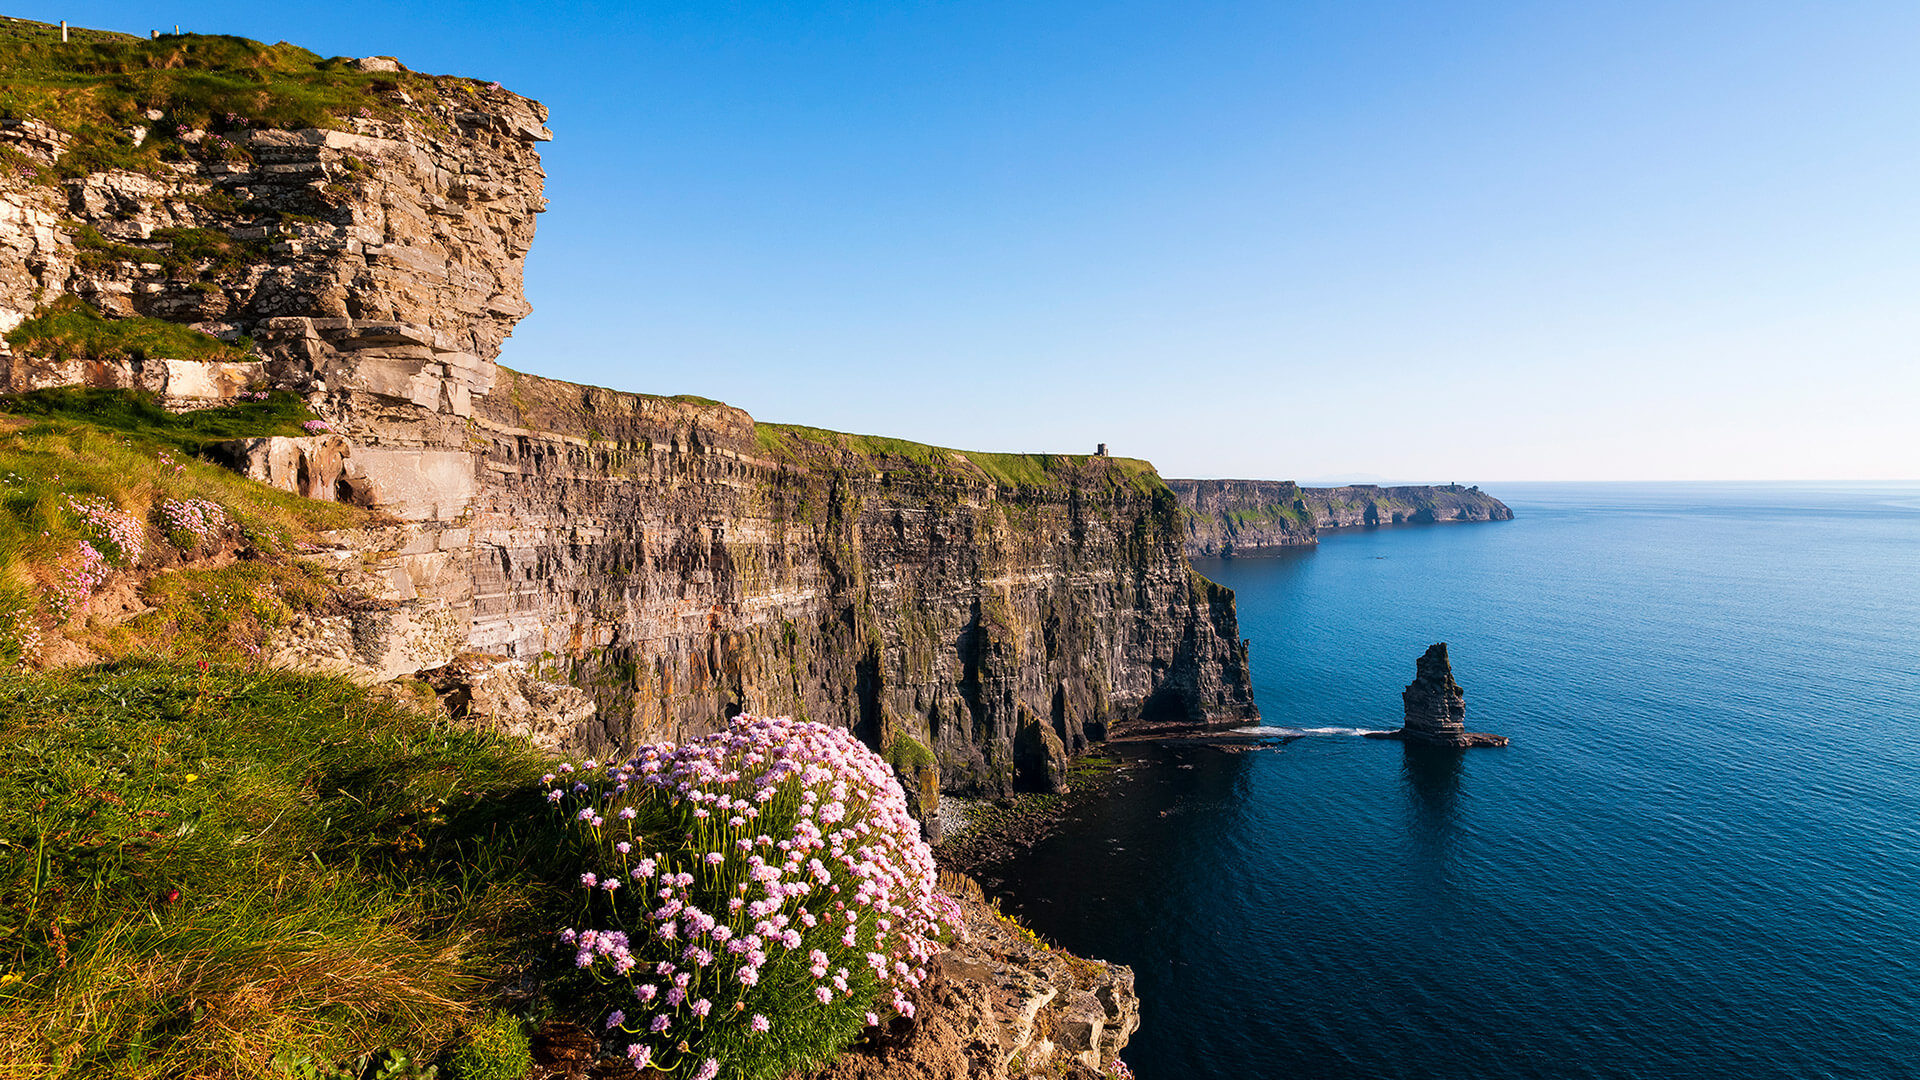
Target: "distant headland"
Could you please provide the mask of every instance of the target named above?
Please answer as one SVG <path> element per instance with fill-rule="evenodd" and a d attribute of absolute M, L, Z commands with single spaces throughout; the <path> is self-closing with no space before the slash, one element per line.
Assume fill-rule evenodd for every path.
<path fill-rule="evenodd" d="M 1292 481 L 1167 479 L 1166 483 L 1180 501 L 1186 521 L 1188 557 L 1248 557 L 1317 544 L 1320 530 L 1409 524 L 1511 520 L 1514 514 L 1504 503 L 1477 488 L 1454 484 L 1442 486 L 1397 486 L 1353 485 L 1329 488 L 1305 488 Z"/>

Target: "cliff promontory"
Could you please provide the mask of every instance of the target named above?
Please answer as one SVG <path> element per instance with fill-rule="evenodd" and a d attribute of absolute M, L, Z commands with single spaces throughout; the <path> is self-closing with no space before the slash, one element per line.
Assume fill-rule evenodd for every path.
<path fill-rule="evenodd" d="M 303 494 L 354 501 L 383 513 L 391 525 L 334 534 L 316 559 L 370 598 L 368 609 L 305 617 L 269 650 L 279 662 L 379 680 L 481 653 L 584 689 L 599 709 L 591 727 L 552 738 L 584 750 L 710 732 L 732 712 L 788 713 L 854 729 L 922 788 L 994 792 L 1059 786 L 1065 759 L 1131 719 L 1228 720 L 1256 713 L 1231 594 L 1190 570 L 1181 504 L 1148 463 L 1095 456 L 979 454 L 758 422 L 719 402 L 617 392 L 517 374 L 496 365 L 501 343 L 527 310 L 520 278 L 542 199 L 545 108 L 486 82 L 414 73 L 390 58 L 324 59 L 294 48 L 190 34 L 141 39 L 90 32 L 59 46 L 0 41 L 14 112 L 0 126 L 0 392 L 77 384 L 150 390 L 177 408 L 216 404 L 274 389 L 298 392 L 332 429 L 322 436 L 231 445 L 221 452 L 249 474 Z"/>
<path fill-rule="evenodd" d="M 1505 504 L 1476 487 L 1355 485 L 1332 488 L 1307 488 L 1290 481 L 1168 479 L 1167 484 L 1180 500 L 1186 522 L 1188 554 L 1192 557 L 1242 557 L 1316 544 L 1321 530 L 1426 523 L 1511 520 L 1513 513 Z"/>
<path fill-rule="evenodd" d="M 655 869 L 583 874 L 571 821 L 622 859 L 630 853 L 535 791 L 574 767 L 552 759 L 714 733 L 740 712 L 784 713 L 855 732 L 830 762 L 902 781 L 913 820 L 846 806 L 829 768 L 793 812 L 864 835 L 875 826 L 937 832 L 940 793 L 1064 788 L 1069 758 L 1126 724 L 1246 720 L 1257 716 L 1231 593 L 1192 571 L 1179 500 L 1146 462 L 1095 456 L 975 453 L 758 421 L 717 401 L 619 392 L 519 374 L 496 365 L 502 342 L 526 311 L 520 276 L 542 198 L 543 107 L 486 82 L 415 74 L 391 58 L 325 59 L 289 46 L 196 35 L 133 37 L 0 19 L 0 442 L 9 494 L 0 547 L 0 661 L 43 672 L 0 672 L 1 732 L 38 807 L 1 830 L 0 845 L 42 852 L 5 890 L 0 937 L 29 974 L 3 978 L 25 1019 L 0 1029 L 7 1055 L 84 1075 L 401 1074 L 437 1052 L 455 1075 L 529 1075 L 535 1044 L 566 1028 L 538 1075 L 616 1075 L 593 1033 L 623 1024 L 617 1011 L 525 1032 L 524 1016 L 584 1007 L 575 958 L 550 956 L 555 927 Z M 922 992 L 830 1032 L 816 1018 L 849 971 L 808 992 L 768 978 L 789 1000 L 732 1024 L 824 1058 L 860 1036 L 828 1077 L 1102 1075 L 1139 1022 L 1130 971 L 1052 949 L 952 883 L 951 944 L 894 964 Z M 807 868 L 823 898 L 902 871 L 852 855 Z M 798 958 L 801 938 L 774 896 L 799 897 L 790 878 L 740 916 Z M 763 883 L 767 862 L 744 841 L 732 857 Z M 664 1002 L 704 1021 L 713 1002 L 676 1000 L 685 970 Z"/>

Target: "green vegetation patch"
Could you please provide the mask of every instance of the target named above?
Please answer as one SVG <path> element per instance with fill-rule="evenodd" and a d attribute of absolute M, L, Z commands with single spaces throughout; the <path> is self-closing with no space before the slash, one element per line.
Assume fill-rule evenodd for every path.
<path fill-rule="evenodd" d="M 519 1020 L 511 1015 L 495 1011 L 483 1022 L 469 1028 L 466 1041 L 455 1051 L 448 1064 L 452 1080 L 519 1080 L 528 1075 L 533 1066 L 530 1043 Z"/>
<path fill-rule="evenodd" d="M 293 395 L 181 415 L 168 414 L 147 398 L 121 391 L 60 389 L 0 400 L 0 667 L 34 659 L 50 631 L 113 572 L 167 564 L 166 554 L 225 542 L 264 559 L 282 555 L 319 530 L 365 524 L 368 514 L 360 508 L 304 498 L 269 487 L 190 456 L 209 441 L 253 435 L 300 434 L 299 417 L 311 415 Z M 217 570 L 190 571 L 148 586 L 155 613 L 90 642 L 120 652 L 179 647 L 197 652 L 259 643 L 261 633 L 313 602 L 311 581 L 297 567 L 242 563 Z"/>
<path fill-rule="evenodd" d="M 514 964 L 510 951 L 550 925 L 559 893 L 550 886 L 555 825 L 537 791 L 540 763 L 519 743 L 473 732 L 335 680 L 231 666 L 124 664 L 58 673 L 0 675 L 0 842 L 0 1059 L 47 1077 L 266 1074 L 268 1061 L 343 1062 L 391 1046 L 424 1061 L 452 1040 L 489 984 Z"/>
<path fill-rule="evenodd" d="M 64 44 L 56 25 L 9 18 L 0 22 L 0 119 L 38 119 L 74 135 L 73 145 L 57 166 L 58 175 L 78 176 L 112 167 L 156 173 L 163 161 L 192 157 L 245 158 L 240 136 L 250 128 L 345 128 L 347 116 L 397 117 L 397 90 L 419 101 L 438 101 L 441 80 L 412 73 L 367 73 L 348 67 L 346 58 L 327 59 L 287 43 L 270 45 L 231 35 L 167 34 L 154 39 L 76 28 Z M 149 128 L 148 137 L 137 146 L 130 133 L 134 128 Z M 197 131 L 212 133 L 193 145 L 181 135 Z"/>
<path fill-rule="evenodd" d="M 1007 489 L 1063 487 L 1072 482 L 1092 478 L 1098 469 L 1111 487 L 1148 495 L 1167 489 L 1150 462 L 1133 459 L 1080 455 L 963 452 L 889 437 L 851 434 L 791 424 L 755 423 L 755 437 L 759 449 L 775 459 L 799 464 L 840 468 L 862 468 L 876 472 L 909 471 L 966 483 L 990 482 Z"/>
<path fill-rule="evenodd" d="M 107 318 L 85 302 L 75 297 L 61 297 L 40 310 L 6 335 L 7 344 L 20 354 L 59 361 L 76 360 L 105 361 L 165 358 L 200 361 L 248 361 L 251 341 L 229 342 L 175 323 L 147 317 Z M 164 425 L 164 412 L 152 404 L 142 426 Z M 0 404 L 6 411 L 17 412 L 39 408 L 31 402 L 48 397 L 44 390 L 22 407 Z M 290 407 L 283 400 L 281 410 Z M 133 249 L 148 254 L 147 249 Z"/>
<path fill-rule="evenodd" d="M 896 733 L 884 756 L 890 766 L 897 772 L 907 772 L 934 765 L 935 757 L 931 750 L 921 742 L 904 733 Z"/>
<path fill-rule="evenodd" d="M 0 413 L 39 422 L 20 433 L 24 437 L 60 432 L 82 436 L 88 429 L 119 434 L 138 450 L 169 449 L 195 455 L 211 442 L 274 435 L 299 437 L 308 434 L 300 425 L 316 417 L 297 395 L 277 390 L 263 399 L 177 414 L 164 409 L 152 395 L 130 391 L 93 388 L 54 388 L 0 398 Z M 231 475 L 224 470 L 203 476 Z M 149 468 L 140 472 L 155 476 Z"/>
<path fill-rule="evenodd" d="M 243 559 L 224 566 L 185 569 L 153 577 L 140 597 L 152 610 L 127 623 L 88 635 L 89 642 L 108 655 L 127 656 L 164 648 L 167 657 L 186 660 L 258 653 L 273 630 L 285 626 L 296 613 L 329 612 L 338 603 L 327 582 L 306 564 Z"/>

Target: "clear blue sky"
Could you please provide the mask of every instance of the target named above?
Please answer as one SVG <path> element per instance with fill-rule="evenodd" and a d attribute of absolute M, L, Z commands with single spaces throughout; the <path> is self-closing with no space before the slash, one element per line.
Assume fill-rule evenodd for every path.
<path fill-rule="evenodd" d="M 291 41 L 326 55 L 394 54 L 416 70 L 491 78 L 552 108 L 548 197 L 526 278 L 534 311 L 508 343 L 502 361 L 525 371 L 625 389 L 714 396 L 771 419 L 980 449 L 1088 452 L 1100 440 L 1171 475 L 1486 481 L 1533 479 L 1879 479 L 1920 477 L 1920 3 L 1901 2 L 1077 3 L 1072 2 L 271 4 L 25 3 L 10 14 L 142 33 L 157 26 Z"/>

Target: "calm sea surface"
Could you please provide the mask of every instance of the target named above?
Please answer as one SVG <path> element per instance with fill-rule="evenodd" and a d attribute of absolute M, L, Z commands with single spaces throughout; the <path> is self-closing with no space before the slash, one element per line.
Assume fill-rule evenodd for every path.
<path fill-rule="evenodd" d="M 1298 556 L 1200 563 L 1201 572 L 1235 589 L 1265 725 L 1311 733 L 1258 753 L 1157 749 L 1135 753 L 1128 781 L 1022 860 L 987 871 L 989 891 L 1071 949 L 1135 968 L 1145 1023 L 1124 1056 L 1142 1078 L 1393 1077 L 1883 1078 L 1920 1076 L 1920 491 L 1660 485 L 1504 485 L 1516 521 L 1338 533 Z M 1392 729 L 1419 653 L 1445 640 L 1466 695 L 1468 728 L 1511 736 L 1509 748 L 1437 753 L 1324 729 Z"/>

